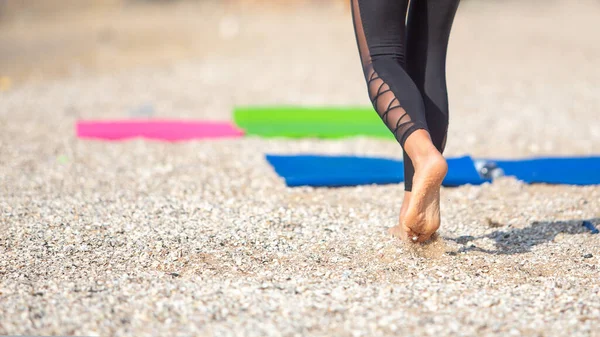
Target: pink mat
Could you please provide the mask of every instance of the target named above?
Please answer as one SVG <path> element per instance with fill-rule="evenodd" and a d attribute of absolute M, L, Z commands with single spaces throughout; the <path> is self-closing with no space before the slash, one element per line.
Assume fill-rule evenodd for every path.
<path fill-rule="evenodd" d="M 245 134 L 242 130 L 227 122 L 189 121 L 147 120 L 126 120 L 122 121 L 78 121 L 76 125 L 77 136 L 80 138 L 88 138 L 108 140 L 122 140 L 139 137 L 157 140 L 170 141 L 180 141 L 198 139 L 227 138 L 240 137 Z"/>

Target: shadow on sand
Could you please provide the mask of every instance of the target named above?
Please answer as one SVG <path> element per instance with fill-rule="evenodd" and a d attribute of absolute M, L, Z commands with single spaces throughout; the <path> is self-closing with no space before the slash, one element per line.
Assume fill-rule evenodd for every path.
<path fill-rule="evenodd" d="M 476 237 L 470 236 L 461 236 L 457 238 L 443 238 L 450 241 L 454 241 L 463 246 L 459 250 L 447 253 L 453 255 L 464 252 L 476 251 L 491 254 L 504 254 L 509 255 L 530 252 L 534 246 L 548 242 L 553 241 L 559 233 L 570 234 L 576 234 L 587 233 L 591 235 L 600 235 L 600 234 L 593 234 L 589 227 L 584 226 L 584 222 L 591 223 L 594 227 L 598 228 L 600 224 L 600 218 L 595 218 L 591 219 L 550 222 L 534 222 L 528 227 L 521 229 L 512 229 L 505 231 L 498 230 L 486 235 Z M 487 238 L 495 241 L 496 250 L 483 249 L 469 243 L 476 240 Z"/>

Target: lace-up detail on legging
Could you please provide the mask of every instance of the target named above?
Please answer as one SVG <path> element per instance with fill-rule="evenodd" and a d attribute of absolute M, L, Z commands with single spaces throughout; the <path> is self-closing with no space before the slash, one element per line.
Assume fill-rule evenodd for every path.
<path fill-rule="evenodd" d="M 401 145 L 403 145 L 411 131 L 419 129 L 426 129 L 427 127 L 424 123 L 420 123 L 413 121 L 408 113 L 403 107 L 391 88 L 371 66 L 367 69 L 370 73 L 368 77 L 367 83 L 372 104 L 374 108 L 378 113 L 385 124 L 394 135 Z"/>
<path fill-rule="evenodd" d="M 369 94 L 373 106 L 385 124 L 402 146 L 413 131 L 420 129 L 427 129 L 423 102 L 420 92 L 404 68 L 404 35 L 405 27 L 398 13 L 406 12 L 407 0 L 394 0 L 394 2 L 386 2 L 386 6 L 370 3 L 368 7 L 362 5 L 362 0 L 352 0 L 352 5 L 356 36 L 359 47 L 365 78 L 367 82 Z M 385 30 L 395 34 L 381 34 L 376 31 Z M 391 35 L 393 39 L 386 38 Z M 367 10 L 363 12 L 364 6 Z"/>

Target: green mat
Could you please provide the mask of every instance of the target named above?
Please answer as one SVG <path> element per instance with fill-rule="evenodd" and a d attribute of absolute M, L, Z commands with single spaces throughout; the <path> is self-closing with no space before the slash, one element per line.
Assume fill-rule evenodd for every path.
<path fill-rule="evenodd" d="M 393 136 L 373 108 L 369 107 L 312 107 L 290 106 L 248 106 L 244 107 L 235 107 L 234 112 L 234 120 L 237 126 L 245 130 L 246 135 L 252 135 L 264 137 L 317 138 L 339 138 L 357 136 L 363 136 L 389 139 L 394 140 Z"/>

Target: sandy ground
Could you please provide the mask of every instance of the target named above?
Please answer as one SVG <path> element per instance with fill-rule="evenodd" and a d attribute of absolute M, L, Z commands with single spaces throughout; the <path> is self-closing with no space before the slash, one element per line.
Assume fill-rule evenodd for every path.
<path fill-rule="evenodd" d="M 302 7 L 278 13 L 268 10 L 235 10 L 209 4 L 139 9 L 125 8 L 94 14 L 72 14 L 37 21 L 20 17 L 4 22 L 0 31 L 0 76 L 11 76 L 13 87 L 0 93 L 0 335 L 249 335 L 317 335 L 368 336 L 389 335 L 600 336 L 600 235 L 591 235 L 580 223 L 585 218 L 600 226 L 600 187 L 530 186 L 506 178 L 489 185 L 443 189 L 443 222 L 438 243 L 414 250 L 387 236 L 385 229 L 395 224 L 403 186 L 375 186 L 335 189 L 287 188 L 263 159 L 264 153 L 348 153 L 402 157 L 395 142 L 360 138 L 332 141 L 252 138 L 171 144 L 138 140 L 118 144 L 76 140 L 73 122 L 79 118 L 131 117 L 142 106 L 152 106 L 156 117 L 228 119 L 235 104 L 368 104 L 348 14 L 340 7 Z M 599 4 L 589 3 L 540 5 L 502 2 L 484 4 L 473 1 L 463 3 L 454 28 L 448 62 L 452 116 L 447 154 L 502 157 L 600 153 L 600 46 L 597 42 Z"/>

